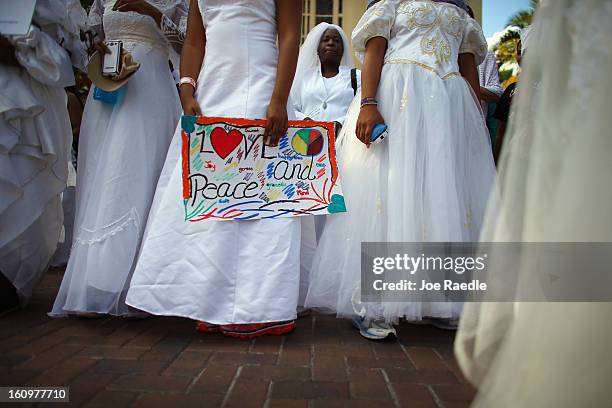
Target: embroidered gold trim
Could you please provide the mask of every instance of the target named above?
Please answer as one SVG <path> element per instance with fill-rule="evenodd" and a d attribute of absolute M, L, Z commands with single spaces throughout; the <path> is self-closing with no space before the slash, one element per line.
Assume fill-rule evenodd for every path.
<path fill-rule="evenodd" d="M 396 10 L 397 15 L 406 15 L 408 28 L 412 30 L 417 29 L 422 36 L 420 45 L 422 54 L 434 57 L 438 64 L 449 63 L 452 54 L 451 47 L 451 43 L 448 37 L 449 35 L 460 41 L 463 31 L 463 27 L 461 24 L 461 18 L 457 11 L 449 7 L 439 7 L 430 2 L 426 2 L 418 6 L 410 2 L 402 2 Z"/>
<path fill-rule="evenodd" d="M 380 32 L 371 32 L 373 33 L 368 33 L 368 35 L 369 36 L 365 37 L 364 44 L 368 44 L 366 43 L 373 38 L 379 37 L 386 38 L 384 39 L 388 40 L 388 34 L 387 34 Z"/>
<path fill-rule="evenodd" d="M 412 60 L 406 59 L 391 59 L 384 61 L 384 64 L 407 64 L 416 65 L 422 68 L 435 74 L 443 80 L 446 80 L 454 76 L 461 76 L 460 72 L 452 72 L 447 74 L 443 76 L 434 68 L 430 66 L 420 62 Z"/>
<path fill-rule="evenodd" d="M 384 0 L 382 1 L 381 1 L 376 5 L 374 10 L 373 13 L 375 16 L 380 17 L 384 15 L 385 7 L 388 2 L 388 0 Z"/>

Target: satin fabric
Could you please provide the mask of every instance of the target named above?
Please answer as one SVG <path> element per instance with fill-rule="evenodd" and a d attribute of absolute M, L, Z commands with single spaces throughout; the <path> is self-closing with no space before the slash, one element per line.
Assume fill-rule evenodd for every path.
<path fill-rule="evenodd" d="M 181 316 L 217 324 L 257 323 L 290 320 L 296 317 L 300 264 L 300 219 L 286 219 L 237 221 L 208 221 L 196 223 L 185 222 L 182 194 L 181 139 L 179 123 L 161 175 L 142 248 L 127 298 L 128 304 L 154 314 Z M 274 0 L 239 1 L 220 0 L 210 1 L 199 0 L 199 7 L 205 27 L 207 40 L 203 65 L 199 76 L 196 97 L 205 116 L 264 119 L 275 82 L 278 53 L 276 45 L 276 8 Z"/>

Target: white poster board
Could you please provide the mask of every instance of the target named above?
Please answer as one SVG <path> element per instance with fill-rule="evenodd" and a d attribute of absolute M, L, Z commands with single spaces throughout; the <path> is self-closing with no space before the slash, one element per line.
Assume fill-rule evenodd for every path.
<path fill-rule="evenodd" d="M 0 0 L 0 34 L 5 35 L 24 35 L 28 32 L 33 15 L 36 2 L 36 0 Z"/>

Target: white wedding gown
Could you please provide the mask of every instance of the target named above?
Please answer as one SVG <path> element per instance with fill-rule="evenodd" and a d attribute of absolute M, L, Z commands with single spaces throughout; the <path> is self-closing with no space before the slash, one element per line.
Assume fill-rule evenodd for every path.
<path fill-rule="evenodd" d="M 60 44 L 71 51 L 74 63 L 78 64 L 79 49 L 75 46 L 79 40 L 79 29 L 84 26 L 85 12 L 76 0 L 45 0 L 37 3 L 33 19 L 34 24 L 27 35 L 10 37 L 21 67 L 11 67 L 0 65 L 0 100 L 0 270 L 16 288 L 22 304 L 26 302 L 48 266 L 59 240 L 63 221 L 61 194 L 66 187 L 72 132 L 66 103 L 67 99 L 64 87 L 74 84 L 71 57 Z"/>
<path fill-rule="evenodd" d="M 542 0 L 535 17 L 529 46 L 523 61 L 523 70 L 514 100 L 513 112 L 500 164 L 499 186 L 502 193 L 501 205 L 488 214 L 481 239 L 485 242 L 553 242 L 612 243 L 612 139 L 610 135 L 609 100 L 612 83 L 612 51 L 609 40 L 612 36 L 612 2 L 605 0 Z M 465 306 L 455 344 L 456 356 L 465 375 L 480 390 L 472 406 L 505 408 L 524 407 L 552 408 L 607 407 L 612 406 L 612 303 L 520 302 L 528 292 L 544 287 L 542 276 L 556 273 L 556 268 L 545 268 L 541 259 L 525 257 L 512 262 L 525 267 L 507 271 L 490 264 L 492 274 L 487 280 L 501 279 L 508 273 L 516 274 L 522 290 L 516 290 L 513 284 L 504 295 L 506 299 L 516 299 L 517 303 L 470 303 Z M 590 277 L 588 268 L 603 268 L 593 262 L 574 272 L 580 276 Z M 612 284 L 601 288 L 612 299 Z M 605 260 L 609 266 L 612 258 L 610 254 Z M 604 269 L 611 278 L 610 268 Z"/>
<path fill-rule="evenodd" d="M 217 324 L 259 323 L 290 320 L 296 318 L 300 261 L 300 219 L 285 219 L 246 221 L 208 221 L 196 223 L 185 222 L 182 192 L 181 137 L 179 124 L 161 175 L 142 248 L 127 298 L 128 305 L 156 314 L 180 316 Z M 275 0 L 230 1 L 226 0 L 199 0 L 199 6 L 206 33 L 206 45 L 203 66 L 199 76 L 196 96 L 205 117 L 265 118 L 275 82 L 278 55 Z"/>
<path fill-rule="evenodd" d="M 469 85 L 459 73 L 458 58 L 459 53 L 473 53 L 478 64 L 486 54 L 486 44 L 480 27 L 462 10 L 451 4 L 420 0 L 415 1 L 383 0 L 366 11 L 353 33 L 353 46 L 363 62 L 366 41 L 375 36 L 383 36 L 388 42 L 378 93 L 379 109 L 389 129 L 389 136 L 381 143 L 367 148 L 354 136 L 360 101 L 355 100 L 348 113 L 338 150 L 343 190 L 348 212 L 328 218 L 313 264 L 306 306 L 330 309 L 342 317 L 355 314 L 351 300 L 360 287 L 361 242 L 473 242 L 477 240 L 495 170 L 490 143 L 483 117 Z M 367 315 L 392 322 L 403 316 L 413 321 L 428 316 L 444 318 L 458 317 L 461 304 L 431 302 L 417 294 L 413 296 L 406 295 L 406 302 L 368 304 Z"/>
<path fill-rule="evenodd" d="M 92 312 L 124 315 L 129 313 L 125 298 L 157 183 L 180 112 L 180 104 L 168 62 L 170 44 L 153 19 L 133 12 L 111 11 L 115 0 L 95 0 L 89 15 L 89 25 L 103 30 L 105 40 L 122 40 L 125 48 L 132 53 L 140 68 L 127 83 L 123 101 L 113 107 L 93 98 L 93 85 L 86 104 L 81 127 L 78 161 L 76 209 L 72 250 L 61 286 L 50 315 L 59 316 L 74 312 Z M 186 0 L 165 1 L 150 1 L 178 25 L 186 25 Z"/>

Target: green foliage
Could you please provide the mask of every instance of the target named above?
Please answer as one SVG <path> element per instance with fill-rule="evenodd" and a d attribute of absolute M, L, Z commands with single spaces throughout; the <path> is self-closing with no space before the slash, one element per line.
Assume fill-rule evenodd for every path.
<path fill-rule="evenodd" d="M 518 31 L 508 31 L 501 39 L 499 44 L 516 39 L 520 39 L 520 32 Z"/>
<path fill-rule="evenodd" d="M 508 31 L 502 38 L 496 49 L 496 56 L 499 63 L 502 64 L 510 62 L 516 62 L 516 58 L 517 46 L 520 39 L 520 33 L 516 31 Z M 531 24 L 535 12 L 541 0 L 531 0 L 529 8 L 526 10 L 522 10 L 513 15 L 508 22 L 508 26 L 515 26 L 520 28 L 524 28 Z M 500 72 L 500 80 L 501 78 L 502 72 Z"/>
<path fill-rule="evenodd" d="M 516 62 L 516 56 L 518 44 L 520 38 L 518 36 L 510 38 L 505 41 L 500 42 L 499 46 L 496 52 L 496 56 L 498 61 L 502 64 L 508 62 Z"/>
<path fill-rule="evenodd" d="M 530 3 L 529 9 L 520 11 L 513 15 L 508 22 L 508 25 L 514 25 L 522 28 L 526 27 L 531 24 L 534 14 L 539 4 L 540 0 L 531 0 Z"/>
<path fill-rule="evenodd" d="M 514 72 L 510 69 L 506 70 L 500 70 L 499 73 L 499 78 L 501 83 L 503 83 L 509 79 L 512 75 L 513 73 Z"/>

